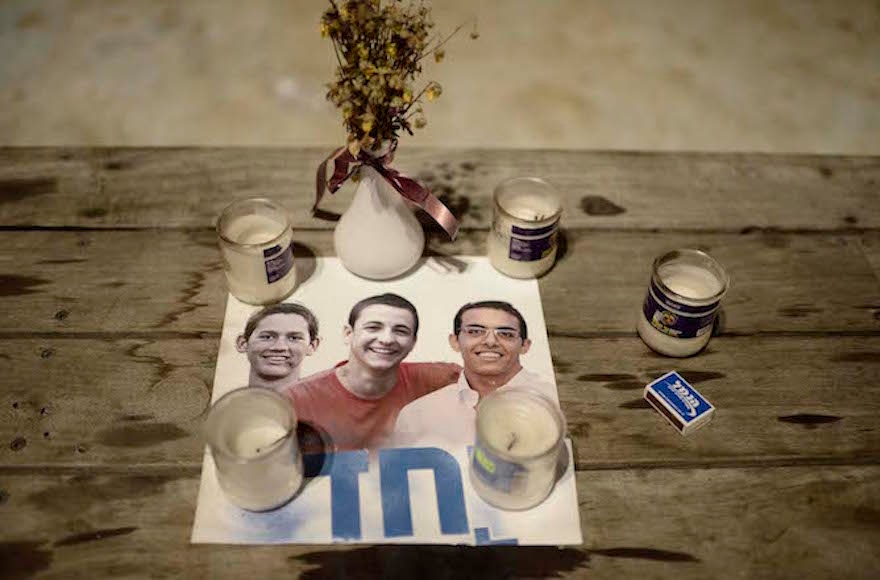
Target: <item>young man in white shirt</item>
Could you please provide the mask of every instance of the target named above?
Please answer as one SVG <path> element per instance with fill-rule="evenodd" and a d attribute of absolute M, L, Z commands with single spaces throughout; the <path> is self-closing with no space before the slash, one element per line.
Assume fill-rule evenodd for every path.
<path fill-rule="evenodd" d="M 450 347 L 462 355 L 464 370 L 456 382 L 411 403 L 400 411 L 391 444 L 401 446 L 441 444 L 454 445 L 470 445 L 474 444 L 476 407 L 481 398 L 499 389 L 531 388 L 547 396 L 553 401 L 557 400 L 556 388 L 552 383 L 523 368 L 519 358 L 528 352 L 531 345 L 525 320 L 519 311 L 506 301 L 482 301 L 464 305 L 454 317 L 453 332 L 449 337 Z"/>

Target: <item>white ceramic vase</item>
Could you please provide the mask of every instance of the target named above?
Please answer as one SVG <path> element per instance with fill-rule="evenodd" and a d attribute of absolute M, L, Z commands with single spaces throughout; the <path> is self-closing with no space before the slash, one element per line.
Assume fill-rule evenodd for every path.
<path fill-rule="evenodd" d="M 372 167 L 364 165 L 360 170 L 360 178 L 352 203 L 339 220 L 334 232 L 334 242 L 336 253 L 345 267 L 353 273 L 364 278 L 380 280 L 393 278 L 403 274 L 413 267 L 422 255 L 425 242 L 424 231 L 404 198 Z"/>

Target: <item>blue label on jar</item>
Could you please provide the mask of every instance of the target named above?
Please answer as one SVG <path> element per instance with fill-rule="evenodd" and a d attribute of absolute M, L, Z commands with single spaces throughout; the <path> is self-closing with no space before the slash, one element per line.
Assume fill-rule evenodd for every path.
<path fill-rule="evenodd" d="M 509 258 L 516 261 L 537 261 L 549 255 L 556 248 L 559 219 L 549 225 L 538 228 L 525 228 L 512 225 L 509 249 Z"/>
<path fill-rule="evenodd" d="M 274 246 L 263 251 L 267 280 L 269 284 L 277 281 L 284 277 L 293 267 L 293 252 L 291 243 L 284 249 L 279 245 Z"/>
<path fill-rule="evenodd" d="M 703 335 L 711 330 L 719 303 L 719 301 L 703 306 L 693 306 L 682 304 L 673 300 L 658 287 L 652 279 L 643 307 L 643 313 L 646 319 L 655 329 L 668 335 L 679 338 L 692 338 Z"/>
<path fill-rule="evenodd" d="M 474 448 L 472 466 L 475 474 L 482 481 L 494 489 L 505 492 L 510 492 L 517 477 L 526 472 L 525 468 L 520 464 L 501 459 L 478 443 Z"/>

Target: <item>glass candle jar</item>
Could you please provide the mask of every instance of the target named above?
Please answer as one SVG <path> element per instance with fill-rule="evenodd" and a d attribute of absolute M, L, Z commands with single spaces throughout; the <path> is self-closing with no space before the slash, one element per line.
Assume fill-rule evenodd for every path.
<path fill-rule="evenodd" d="M 222 396 L 211 408 L 204 426 L 205 436 L 215 464 L 217 478 L 221 488 L 233 503 L 248 511 L 267 511 L 284 505 L 296 494 L 303 480 L 302 459 L 296 436 L 296 418 L 292 405 L 283 396 L 269 389 L 247 387 L 234 390 Z"/>
<path fill-rule="evenodd" d="M 704 252 L 692 249 L 679 249 L 663 255 L 654 260 L 649 288 L 637 325 L 638 334 L 650 348 L 664 355 L 675 357 L 690 356 L 700 351 L 710 340 L 714 323 L 721 299 L 728 289 L 729 279 L 723 267 L 714 259 Z"/>
<path fill-rule="evenodd" d="M 558 230 L 562 207 L 558 194 L 553 186 L 540 178 L 524 177 L 504 181 L 495 189 L 493 197 L 494 205 L 493 221 L 487 244 L 490 263 L 503 274 L 516 278 L 531 278 L 539 276 L 551 268 L 556 258 Z"/>
<path fill-rule="evenodd" d="M 286 212 L 282 207 L 267 199 L 247 199 L 232 203 L 223 210 L 216 225 L 229 290 L 237 299 L 250 304 L 267 304 L 281 301 L 293 291 L 296 284 L 291 227 Z"/>
<path fill-rule="evenodd" d="M 471 461 L 470 478 L 475 491 L 489 504 L 508 510 L 524 510 L 539 504 L 547 498 L 555 483 L 557 462 L 562 448 L 565 425 L 562 413 L 553 401 L 541 394 L 525 389 L 509 389 L 496 391 L 484 398 L 478 405 L 476 423 L 476 440 Z"/>

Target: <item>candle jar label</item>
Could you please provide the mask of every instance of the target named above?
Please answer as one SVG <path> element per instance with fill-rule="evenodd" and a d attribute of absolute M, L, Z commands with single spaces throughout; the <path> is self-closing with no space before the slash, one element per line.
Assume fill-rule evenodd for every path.
<path fill-rule="evenodd" d="M 284 249 L 279 245 L 263 250 L 267 280 L 270 284 L 283 278 L 292 269 L 294 261 L 292 243 Z"/>
<path fill-rule="evenodd" d="M 652 279 L 643 307 L 643 314 L 653 327 L 663 333 L 676 338 L 692 338 L 704 335 L 711 330 L 720 301 L 704 306 L 692 306 L 673 301 Z"/>
<path fill-rule="evenodd" d="M 537 228 L 530 228 L 514 225 L 502 224 L 501 220 L 497 220 L 495 226 L 495 232 L 503 238 L 509 238 L 509 258 L 515 261 L 527 262 L 540 260 L 551 254 L 556 247 L 559 221 L 558 219 L 549 225 Z"/>
<path fill-rule="evenodd" d="M 525 476 L 526 469 L 520 464 L 504 460 L 478 444 L 474 449 L 472 463 L 474 474 L 486 484 L 495 489 L 507 493 L 512 491 L 516 482 Z"/>

